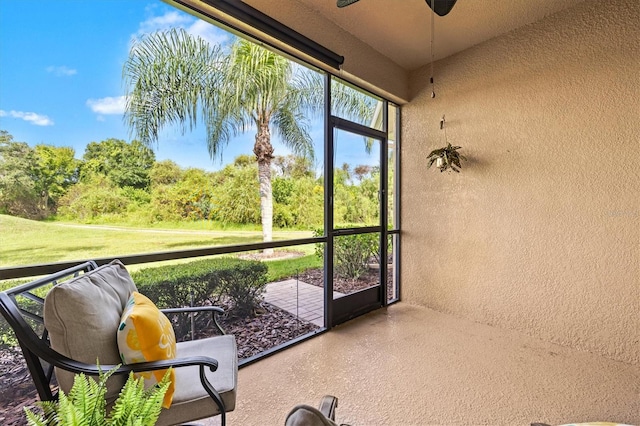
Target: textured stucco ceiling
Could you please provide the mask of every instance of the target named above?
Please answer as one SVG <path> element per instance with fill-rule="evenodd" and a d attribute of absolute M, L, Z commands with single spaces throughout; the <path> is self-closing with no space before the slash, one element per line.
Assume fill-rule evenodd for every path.
<path fill-rule="evenodd" d="M 336 0 L 289 0 L 285 2 L 261 2 L 276 7 L 295 7 L 296 2 L 314 11 L 373 48 L 406 70 L 413 70 L 430 62 L 431 11 L 424 0 L 363 0 L 344 8 L 336 8 Z M 537 21 L 546 16 L 575 5 L 584 0 L 458 0 L 451 12 L 444 17 L 435 16 L 434 56 L 436 60 L 453 54 L 524 25 Z M 300 28 L 300 23 L 283 22 L 295 28 Z"/>

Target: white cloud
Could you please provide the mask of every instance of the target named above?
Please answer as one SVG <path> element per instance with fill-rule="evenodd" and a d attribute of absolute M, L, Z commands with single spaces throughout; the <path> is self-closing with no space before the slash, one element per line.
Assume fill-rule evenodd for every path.
<path fill-rule="evenodd" d="M 88 99 L 86 103 L 93 112 L 106 115 L 123 114 L 125 110 L 126 102 L 126 96 L 120 96 L 118 97 L 108 97 L 97 99 Z"/>
<path fill-rule="evenodd" d="M 61 76 L 71 76 L 77 74 L 77 70 L 64 66 L 50 66 L 46 68 L 46 71 L 60 77 Z"/>
<path fill-rule="evenodd" d="M 229 38 L 229 34 L 223 30 L 205 21 L 189 16 L 177 11 L 171 11 L 159 16 L 154 16 L 140 23 L 137 33 L 132 36 L 132 40 L 136 39 L 146 34 L 178 27 L 185 29 L 190 35 L 199 36 L 211 44 L 224 44 L 228 42 Z"/>
<path fill-rule="evenodd" d="M 139 29 L 137 34 L 140 35 L 174 27 L 183 27 L 194 19 L 176 11 L 170 11 L 161 16 L 154 16 L 140 23 Z"/>
<path fill-rule="evenodd" d="M 53 120 L 46 116 L 32 112 L 15 111 L 15 110 L 8 111 L 0 110 L 0 117 L 4 117 L 7 116 L 24 120 L 38 126 L 49 126 L 54 124 Z"/>
<path fill-rule="evenodd" d="M 198 36 L 202 38 L 211 44 L 218 44 L 223 45 L 227 43 L 229 39 L 229 34 L 215 26 L 205 21 L 201 20 L 196 20 L 193 24 L 189 26 L 186 30 L 190 35 Z"/>

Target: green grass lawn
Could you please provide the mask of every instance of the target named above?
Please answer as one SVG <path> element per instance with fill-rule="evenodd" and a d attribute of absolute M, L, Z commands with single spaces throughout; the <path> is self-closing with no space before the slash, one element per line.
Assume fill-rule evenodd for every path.
<path fill-rule="evenodd" d="M 311 254 L 292 259 L 288 259 L 265 262 L 268 266 L 267 281 L 273 282 L 297 275 L 295 273 L 300 273 L 313 268 L 323 268 L 323 263 L 321 258 L 314 254 Z"/>
<path fill-rule="evenodd" d="M 80 261 L 93 258 L 110 257 L 116 258 L 125 255 L 167 251 L 223 245 L 232 245 L 261 242 L 263 237 L 260 231 L 235 230 L 162 229 L 156 228 L 150 229 L 105 225 L 87 225 L 57 222 L 41 222 L 23 219 L 0 214 L 0 267 L 49 263 L 61 261 Z M 274 231 L 274 240 L 281 240 L 312 237 L 311 231 Z M 313 245 L 289 248 L 313 254 Z"/>

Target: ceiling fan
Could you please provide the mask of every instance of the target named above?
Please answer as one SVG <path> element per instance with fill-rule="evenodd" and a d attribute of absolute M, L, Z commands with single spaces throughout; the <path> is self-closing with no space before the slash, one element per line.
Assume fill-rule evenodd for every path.
<path fill-rule="evenodd" d="M 449 13 L 455 4 L 457 0 L 425 0 L 429 7 L 433 9 L 435 13 L 440 16 L 444 16 Z M 340 8 L 346 7 L 360 0 L 337 0 L 337 6 Z"/>

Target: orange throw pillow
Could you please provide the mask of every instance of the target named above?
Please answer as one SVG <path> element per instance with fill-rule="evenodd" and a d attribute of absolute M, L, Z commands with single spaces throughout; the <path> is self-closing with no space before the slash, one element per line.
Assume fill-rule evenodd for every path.
<path fill-rule="evenodd" d="M 123 364 L 172 359 L 176 357 L 176 341 L 174 331 L 169 320 L 155 305 L 152 301 L 145 296 L 137 292 L 132 292 L 122 315 L 117 334 L 117 342 Z M 150 372 L 134 373 L 135 377 L 145 377 L 145 388 L 150 388 L 161 381 L 167 370 L 157 370 Z M 163 408 L 170 408 L 175 388 L 175 373 L 172 369 L 170 375 L 171 383 L 167 392 L 164 397 Z"/>

